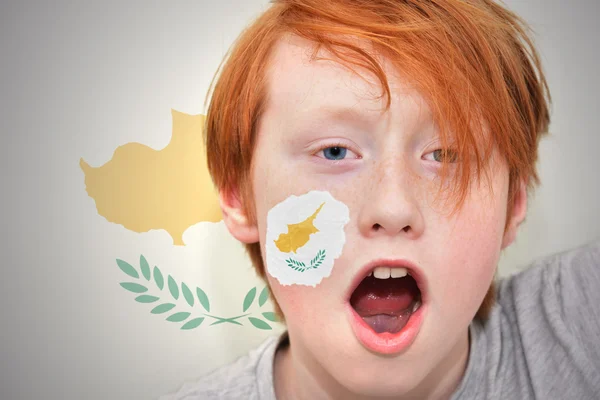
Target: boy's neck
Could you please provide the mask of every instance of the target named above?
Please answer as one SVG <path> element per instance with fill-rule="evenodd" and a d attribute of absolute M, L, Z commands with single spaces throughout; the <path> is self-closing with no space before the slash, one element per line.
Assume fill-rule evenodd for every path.
<path fill-rule="evenodd" d="M 351 400 L 373 400 L 374 396 L 363 396 L 350 392 L 336 381 L 319 365 L 310 362 L 303 362 L 303 357 L 299 356 L 288 339 L 280 345 L 275 354 L 273 369 L 273 380 L 275 392 L 277 399 L 296 400 L 332 400 L 341 398 Z M 399 396 L 395 399 L 417 399 L 444 400 L 449 399 L 461 383 L 468 364 L 470 341 L 470 335 L 468 331 L 464 334 L 464 339 L 457 343 L 453 350 L 419 386 L 405 396 Z"/>

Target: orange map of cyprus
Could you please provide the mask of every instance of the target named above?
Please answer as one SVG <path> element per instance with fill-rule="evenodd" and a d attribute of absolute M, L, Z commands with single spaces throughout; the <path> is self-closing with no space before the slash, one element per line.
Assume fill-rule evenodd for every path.
<path fill-rule="evenodd" d="M 304 221 L 294 224 L 288 224 L 288 233 L 281 234 L 275 242 L 276 247 L 281 251 L 285 253 L 291 252 L 295 252 L 309 241 L 311 234 L 319 232 L 319 230 L 313 224 L 315 219 L 325 203 L 322 203 L 316 211 Z"/>
<path fill-rule="evenodd" d="M 217 194 L 208 172 L 202 135 L 205 117 L 201 115 L 191 115 L 171 110 L 173 121 L 172 136 L 169 144 L 159 151 L 139 143 L 129 143 L 117 148 L 111 160 L 99 167 L 92 167 L 82 158 L 79 164 L 84 173 L 86 189 L 89 196 L 94 199 L 98 213 L 111 222 L 117 223 L 134 232 L 144 232 L 161 229 L 167 231 L 171 237 L 174 245 L 184 245 L 183 236 L 186 229 L 199 222 L 217 222 L 222 219 Z"/>

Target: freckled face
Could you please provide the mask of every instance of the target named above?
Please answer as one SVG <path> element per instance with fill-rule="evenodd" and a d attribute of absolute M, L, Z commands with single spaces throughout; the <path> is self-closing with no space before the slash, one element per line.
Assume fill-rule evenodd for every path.
<path fill-rule="evenodd" d="M 500 254 L 506 211 L 508 187 L 508 169 L 497 157 L 491 161 L 493 194 L 485 182 L 474 184 L 461 210 L 450 218 L 448 208 L 433 201 L 439 182 L 440 163 L 452 159 L 443 157 L 436 128 L 427 105 L 419 94 L 406 85 L 388 64 L 384 65 L 392 91 L 391 108 L 384 113 L 384 100 L 375 98 L 382 90 L 335 62 L 309 60 L 312 47 L 299 39 L 285 39 L 275 48 L 268 77 L 268 99 L 258 132 L 252 174 L 257 220 L 264 260 L 267 213 L 271 208 L 291 195 L 300 195 L 313 190 L 327 191 L 350 208 L 350 221 L 346 226 L 346 244 L 329 277 L 314 288 L 300 285 L 282 286 L 274 277 L 268 277 L 273 291 L 286 317 L 293 354 L 320 385 L 334 385 L 363 394 L 416 393 L 423 387 L 439 384 L 453 370 L 464 368 L 468 346 L 468 326 L 481 303 L 492 280 Z M 427 304 L 420 330 L 412 344 L 399 354 L 386 356 L 369 351 L 357 339 L 348 320 L 346 295 L 359 270 L 369 263 L 383 258 L 410 260 L 418 266 L 427 282 Z"/>

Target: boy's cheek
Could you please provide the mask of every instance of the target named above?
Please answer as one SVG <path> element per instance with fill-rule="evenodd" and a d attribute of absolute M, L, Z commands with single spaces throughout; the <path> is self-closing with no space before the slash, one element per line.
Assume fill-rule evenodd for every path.
<path fill-rule="evenodd" d="M 277 279 L 270 276 L 268 276 L 270 287 L 286 319 L 286 324 L 302 324 L 306 325 L 310 320 L 321 314 L 323 309 L 327 309 L 322 294 L 325 287 L 323 283 L 313 288 L 313 287 L 297 285 L 281 285 Z"/>
<path fill-rule="evenodd" d="M 265 159 L 258 159 L 263 152 L 255 156 L 258 160 L 253 171 L 253 193 L 257 203 L 257 210 L 265 216 L 269 210 L 292 195 L 300 196 L 311 191 L 327 191 L 336 199 L 350 206 L 357 195 L 364 192 L 365 188 L 372 180 L 369 171 L 365 169 L 358 173 L 338 173 L 334 168 L 328 173 L 315 171 L 311 162 L 308 158 L 300 162 L 290 162 L 284 158 L 270 156 Z M 273 155 L 281 152 L 273 150 Z M 260 208 L 258 203 L 263 203 Z"/>
<path fill-rule="evenodd" d="M 345 226 L 350 221 L 349 208 L 326 191 L 312 191 L 298 196 L 293 195 L 278 203 L 268 211 L 266 218 L 265 238 L 263 247 L 266 272 L 283 286 L 296 285 L 311 287 L 315 287 L 320 284 L 322 280 L 330 276 L 336 261 L 342 253 L 346 240 Z"/>

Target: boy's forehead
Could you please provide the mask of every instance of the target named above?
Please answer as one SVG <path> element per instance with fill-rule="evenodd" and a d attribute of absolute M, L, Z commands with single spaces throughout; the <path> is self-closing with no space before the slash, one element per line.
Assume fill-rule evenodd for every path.
<path fill-rule="evenodd" d="M 384 57 L 374 55 L 385 73 L 391 93 L 390 109 L 385 111 L 386 99 L 380 80 L 370 72 L 355 65 L 348 66 L 329 52 L 321 48 L 315 56 L 315 43 L 293 35 L 286 35 L 275 44 L 269 62 L 267 73 L 267 98 L 265 110 L 262 117 L 277 125 L 302 128 L 321 127 L 321 123 L 341 123 L 341 125 L 364 126 L 366 131 L 370 131 L 378 124 L 393 123 L 407 133 L 421 133 L 427 136 L 436 135 L 438 127 L 430 107 L 423 96 L 395 69 L 390 61 Z M 478 134 L 476 145 L 481 152 L 488 143 L 491 138 L 488 124 L 476 117 L 473 128 Z M 454 133 L 450 132 L 450 141 L 455 139 Z"/>
<path fill-rule="evenodd" d="M 345 64 L 328 51 L 322 48 L 315 54 L 315 43 L 293 35 L 286 35 L 275 44 L 267 72 L 267 108 L 274 112 L 290 112 L 309 111 L 332 115 L 345 114 L 349 116 L 360 114 L 377 114 L 385 111 L 386 99 L 382 85 L 378 78 L 368 70 L 354 65 Z M 392 105 L 408 101 L 416 103 L 421 112 L 425 112 L 428 118 L 431 114 L 427 105 L 417 91 L 408 84 L 384 57 L 376 57 L 386 75 L 392 96 L 391 101 Z"/>

